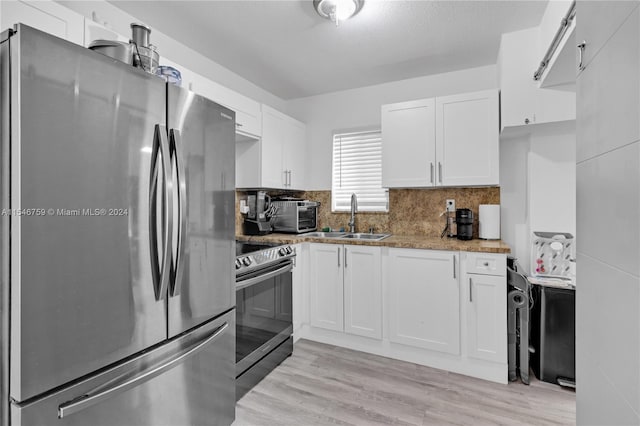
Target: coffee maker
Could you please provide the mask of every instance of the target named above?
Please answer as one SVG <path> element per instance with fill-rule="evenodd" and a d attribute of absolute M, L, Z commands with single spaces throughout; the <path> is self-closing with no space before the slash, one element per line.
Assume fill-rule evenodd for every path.
<path fill-rule="evenodd" d="M 457 209 L 456 212 L 457 238 L 461 240 L 471 240 L 473 237 L 473 220 L 474 218 L 473 211 L 469 209 Z"/>
<path fill-rule="evenodd" d="M 271 219 L 275 216 L 276 208 L 272 205 L 270 196 L 264 191 L 258 190 L 260 191 L 249 191 L 247 197 L 247 203 L 249 210 L 244 216 L 243 227 L 243 233 L 246 235 L 263 235 L 271 233 L 272 229 L 271 223 Z"/>

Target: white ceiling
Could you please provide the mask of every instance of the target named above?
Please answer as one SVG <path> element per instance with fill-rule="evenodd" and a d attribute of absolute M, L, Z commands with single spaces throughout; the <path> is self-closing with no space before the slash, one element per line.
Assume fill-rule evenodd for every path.
<path fill-rule="evenodd" d="M 213 1 L 132 1 L 112 0 L 113 4 L 154 28 L 174 38 L 261 87 L 284 99 L 290 99 L 496 63 L 501 33 L 538 26 L 547 1 L 500 1 L 366 0 L 360 14 L 338 26 L 316 15 L 311 0 Z"/>

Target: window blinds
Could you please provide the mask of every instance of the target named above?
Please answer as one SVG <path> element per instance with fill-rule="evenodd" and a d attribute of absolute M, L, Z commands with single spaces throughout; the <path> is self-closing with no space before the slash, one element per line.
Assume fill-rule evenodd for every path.
<path fill-rule="evenodd" d="M 334 134 L 333 143 L 332 204 L 332 211 L 350 211 L 350 201 L 352 192 L 356 194 L 358 203 L 358 211 L 381 212 L 388 212 L 388 190 L 382 187 L 382 154 L 381 131 L 370 131 Z"/>

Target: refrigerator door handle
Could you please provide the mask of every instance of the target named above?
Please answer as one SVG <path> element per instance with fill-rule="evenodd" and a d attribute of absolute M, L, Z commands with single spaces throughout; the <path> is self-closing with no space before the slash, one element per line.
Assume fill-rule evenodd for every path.
<path fill-rule="evenodd" d="M 151 160 L 152 168 L 150 182 L 149 207 L 149 225 L 152 273 L 155 297 L 158 301 L 164 299 L 168 287 L 170 276 L 171 256 L 170 249 L 172 241 L 173 219 L 173 194 L 171 190 L 173 186 L 170 156 L 166 127 L 158 124 L 155 128 Z M 160 263 L 158 251 L 157 218 L 158 176 L 158 152 L 162 159 L 162 169 L 163 185 L 161 222 L 162 254 Z"/>
<path fill-rule="evenodd" d="M 175 268 L 173 279 L 173 285 L 170 291 L 172 297 L 180 294 L 182 279 L 184 268 L 184 259 L 186 251 L 186 243 L 185 245 L 187 222 L 186 211 L 188 203 L 187 198 L 185 169 L 184 164 L 183 146 L 180 133 L 177 129 L 171 129 L 169 134 L 170 136 L 170 148 L 175 154 L 177 173 L 177 185 L 176 183 L 179 211 L 178 243 L 176 251 Z"/>
<path fill-rule="evenodd" d="M 222 335 L 229 326 L 226 321 L 224 324 L 212 332 L 209 336 L 205 338 L 199 343 L 193 346 L 188 350 L 176 356 L 164 363 L 122 382 L 113 384 L 106 389 L 102 386 L 95 389 L 75 399 L 59 405 L 58 410 L 58 418 L 62 419 L 65 417 L 81 411 L 101 402 L 142 384 L 157 376 L 162 374 L 184 362 L 188 358 L 198 353 L 205 347 Z M 124 377 L 129 376 L 126 373 Z"/>

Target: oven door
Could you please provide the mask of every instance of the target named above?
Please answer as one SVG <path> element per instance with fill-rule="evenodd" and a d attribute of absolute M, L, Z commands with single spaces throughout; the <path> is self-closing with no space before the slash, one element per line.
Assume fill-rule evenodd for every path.
<path fill-rule="evenodd" d="M 242 276 L 237 277 L 236 288 L 236 377 L 240 375 L 284 341 L 292 334 L 292 274 L 293 262 L 289 259 L 274 266 Z"/>

